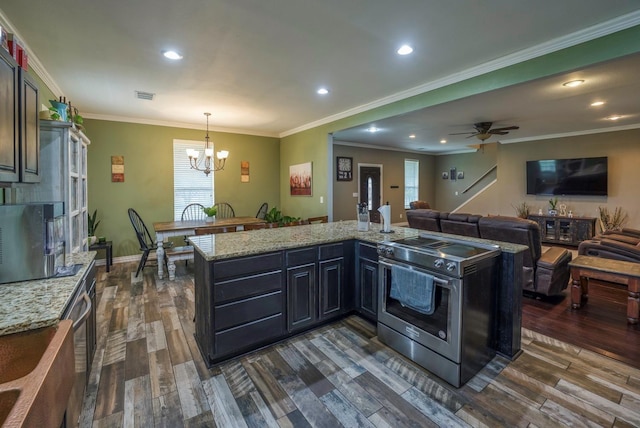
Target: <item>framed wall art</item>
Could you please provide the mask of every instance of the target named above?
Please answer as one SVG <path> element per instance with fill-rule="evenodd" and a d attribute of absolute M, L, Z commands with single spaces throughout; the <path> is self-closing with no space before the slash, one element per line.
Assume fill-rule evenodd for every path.
<path fill-rule="evenodd" d="M 337 157 L 337 163 L 336 167 L 337 175 L 337 181 L 352 181 L 353 177 L 352 173 L 353 165 L 353 158 L 349 157 Z"/>
<path fill-rule="evenodd" d="M 290 166 L 290 196 L 312 196 L 312 162 Z"/>

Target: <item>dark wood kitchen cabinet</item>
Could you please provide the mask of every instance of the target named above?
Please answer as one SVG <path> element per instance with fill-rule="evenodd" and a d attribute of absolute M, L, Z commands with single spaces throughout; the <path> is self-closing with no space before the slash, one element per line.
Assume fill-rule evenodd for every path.
<path fill-rule="evenodd" d="M 378 283 L 378 261 L 377 246 L 358 241 L 356 253 L 357 261 L 355 296 L 355 306 L 356 310 L 359 314 L 372 321 L 377 323 Z"/>
<path fill-rule="evenodd" d="M 282 252 L 269 253 L 257 256 L 242 257 L 208 262 L 196 251 L 194 256 L 195 284 L 195 335 L 202 354 L 209 365 L 254 349 L 278 339 L 286 334 L 285 325 L 285 299 Z"/>
<path fill-rule="evenodd" d="M 289 332 L 293 332 L 308 328 L 342 315 L 349 307 L 344 303 L 349 301 L 345 284 L 346 279 L 344 261 L 346 247 L 354 244 L 342 242 L 286 251 L 287 271 L 287 297 L 288 303 L 287 310 L 288 328 Z"/>
<path fill-rule="evenodd" d="M 0 112 L 0 182 L 9 183 L 34 183 L 40 181 L 40 164 L 38 119 L 39 109 L 39 89 L 35 80 L 31 78 L 27 72 L 20 68 L 12 57 L 5 51 L 0 48 L 0 103 L 1 107 Z"/>
<path fill-rule="evenodd" d="M 317 264 L 316 247 L 311 247 L 286 251 L 287 281 L 287 323 L 288 331 L 292 332 L 310 327 L 316 323 L 318 318 L 318 295 L 316 277 Z"/>

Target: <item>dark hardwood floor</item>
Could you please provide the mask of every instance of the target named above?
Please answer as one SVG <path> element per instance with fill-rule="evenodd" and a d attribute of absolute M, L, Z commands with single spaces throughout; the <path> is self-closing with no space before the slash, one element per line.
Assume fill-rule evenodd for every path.
<path fill-rule="evenodd" d="M 571 309 L 570 286 L 565 290 L 562 296 L 541 299 L 528 297 L 523 297 L 523 327 L 554 338 L 601 354 L 633 366 L 640 369 L 640 325 L 628 325 L 626 316 L 627 300 L 626 287 L 615 284 L 591 281 L 589 287 L 589 300 L 578 310 Z"/>
<path fill-rule="evenodd" d="M 324 427 L 519 427 L 598 426 L 622 428 L 640 425 L 640 369 L 602 355 L 614 354 L 603 349 L 591 351 L 600 336 L 618 337 L 615 354 L 631 357 L 638 348 L 637 328 L 628 329 L 619 295 L 605 289 L 593 290 L 584 312 L 563 313 L 569 298 L 555 302 L 525 299 L 525 321 L 534 327 L 522 329 L 522 353 L 514 362 L 498 356 L 465 385 L 456 389 L 377 341 L 376 326 L 354 315 L 247 355 L 235 358 L 209 369 L 205 365 L 194 339 L 194 302 L 192 265 L 179 264 L 176 281 L 160 280 L 151 268 L 135 279 L 136 263 L 115 264 L 108 275 L 101 266 L 98 272 L 98 344 L 83 407 L 80 427 Z M 588 310 L 606 314 L 591 323 Z M 544 328 L 551 329 L 548 337 L 536 332 Z M 570 345 L 570 339 L 582 340 L 582 346 Z M 606 331 L 590 336 L 597 326 Z M 550 336 L 570 336 L 560 341 Z M 603 304 L 597 304 L 601 293 Z"/>

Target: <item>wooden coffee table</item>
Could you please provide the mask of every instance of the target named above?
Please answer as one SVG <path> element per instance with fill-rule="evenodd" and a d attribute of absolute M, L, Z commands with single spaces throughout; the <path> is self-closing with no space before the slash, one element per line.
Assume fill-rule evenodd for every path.
<path fill-rule="evenodd" d="M 627 308 L 627 320 L 629 324 L 637 324 L 640 316 L 640 263 L 621 261 L 590 256 L 585 256 L 581 255 L 569 263 L 572 278 L 571 299 L 572 309 L 579 309 L 583 301 L 586 303 L 588 296 L 588 283 L 589 279 L 594 279 L 626 285 L 628 289 Z"/>

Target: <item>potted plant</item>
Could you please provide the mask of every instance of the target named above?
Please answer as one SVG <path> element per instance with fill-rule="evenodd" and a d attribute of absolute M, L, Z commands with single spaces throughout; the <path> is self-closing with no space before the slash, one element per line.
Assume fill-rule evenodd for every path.
<path fill-rule="evenodd" d="M 556 207 L 557 207 L 558 202 L 558 198 L 556 197 L 554 198 L 549 200 L 549 204 L 550 208 L 549 207 L 548 213 L 549 215 L 554 216 L 558 214 Z"/>
<path fill-rule="evenodd" d="M 623 226 L 626 222 L 628 218 L 628 214 L 624 212 L 621 207 L 616 207 L 613 213 L 610 213 L 607 207 L 602 207 L 598 206 L 599 216 L 599 223 L 602 231 L 616 231 L 621 230 Z"/>
<path fill-rule="evenodd" d="M 100 223 L 100 220 L 97 220 L 97 210 L 98 209 L 94 210 L 93 214 L 88 215 L 88 233 L 89 245 L 93 245 L 96 242 L 97 238 L 95 235 L 95 233 Z"/>
<path fill-rule="evenodd" d="M 217 207 L 214 206 L 210 207 L 205 207 L 201 210 L 207 215 L 206 222 L 211 222 L 215 221 L 215 216 L 217 213 Z"/>
<path fill-rule="evenodd" d="M 512 203 L 512 206 L 516 212 L 517 217 L 525 219 L 527 219 L 529 215 L 531 207 L 525 202 L 521 202 L 520 204 L 514 206 Z"/>
<path fill-rule="evenodd" d="M 269 227 L 277 227 L 281 225 L 282 222 L 283 224 L 283 219 L 281 211 L 276 208 L 278 207 L 272 207 L 265 215 L 264 219 L 267 224 L 272 226 Z"/>

